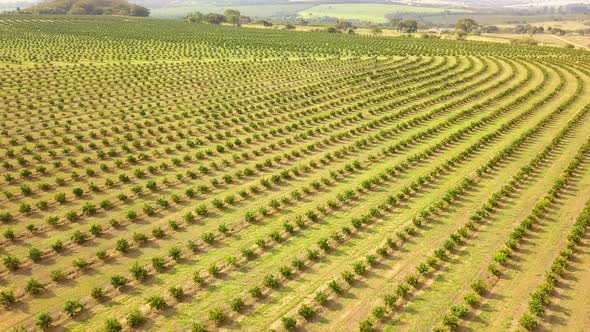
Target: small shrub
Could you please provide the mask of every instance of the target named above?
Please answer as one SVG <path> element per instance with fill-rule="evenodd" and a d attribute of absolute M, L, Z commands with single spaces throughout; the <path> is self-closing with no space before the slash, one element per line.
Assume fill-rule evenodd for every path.
<path fill-rule="evenodd" d="M 116 243 L 115 249 L 120 252 L 123 253 L 127 252 L 129 249 L 129 244 L 127 240 L 125 239 L 118 239 Z"/>
<path fill-rule="evenodd" d="M 317 303 L 323 306 L 324 305 L 328 302 L 328 296 L 325 292 L 319 291 L 315 296 L 314 298 Z"/>
<path fill-rule="evenodd" d="M 468 310 L 465 306 L 459 305 L 457 306 L 452 306 L 451 309 L 452 314 L 458 318 L 462 319 L 463 318 L 467 315 Z"/>
<path fill-rule="evenodd" d="M 75 300 L 67 300 L 65 304 L 63 309 L 64 313 L 70 317 L 72 317 L 84 309 L 84 307 L 79 301 Z"/>
<path fill-rule="evenodd" d="M 271 275 L 266 275 L 263 280 L 263 285 L 269 288 L 278 288 L 280 284 L 278 280 L 274 275 L 270 274 Z"/>
<path fill-rule="evenodd" d="M 476 306 L 479 301 L 477 295 L 473 293 L 468 293 L 470 294 L 465 295 L 464 299 L 466 303 L 472 307 Z"/>
<path fill-rule="evenodd" d="M 148 278 L 148 271 L 142 266 L 140 266 L 138 262 L 135 262 L 133 266 L 129 269 L 134 279 L 138 281 L 142 281 Z"/>
<path fill-rule="evenodd" d="M 298 310 L 298 314 L 308 321 L 312 319 L 315 315 L 315 310 L 309 306 L 304 304 Z"/>
<path fill-rule="evenodd" d="M 379 320 L 384 318 L 386 313 L 386 311 L 385 307 L 381 306 L 378 306 L 373 309 L 372 313 L 375 318 Z"/>
<path fill-rule="evenodd" d="M 115 275 L 111 277 L 111 285 L 116 289 L 118 289 L 125 286 L 127 284 L 128 280 L 123 276 L 119 275 Z"/>
<path fill-rule="evenodd" d="M 0 305 L 5 306 L 3 307 L 8 307 L 13 304 L 16 303 L 16 298 L 13 290 L 3 290 L 5 291 L 0 291 Z"/>
<path fill-rule="evenodd" d="M 368 319 L 363 319 L 359 324 L 359 331 L 362 332 L 372 332 L 374 331 L 374 327 L 373 322 Z"/>
<path fill-rule="evenodd" d="M 213 321 L 216 325 L 221 325 L 226 321 L 227 317 L 225 313 L 222 309 L 217 308 L 209 311 L 209 320 Z"/>
<path fill-rule="evenodd" d="M 255 286 L 256 287 L 252 287 L 248 292 L 250 295 L 251 296 L 256 299 L 262 298 L 263 295 L 261 290 L 259 287 Z"/>
<path fill-rule="evenodd" d="M 50 273 L 50 277 L 52 281 L 56 282 L 60 282 L 66 279 L 66 276 L 62 270 L 55 270 Z"/>
<path fill-rule="evenodd" d="M 48 313 L 43 313 L 39 314 L 37 318 L 36 325 L 37 326 L 42 330 L 46 330 L 47 329 L 52 325 L 53 321 L 53 317 Z"/>
<path fill-rule="evenodd" d="M 239 297 L 231 300 L 230 304 L 230 308 L 234 311 L 236 312 L 240 312 L 244 305 L 244 302 L 242 298 L 240 297 Z"/>
<path fill-rule="evenodd" d="M 487 287 L 485 283 L 481 280 L 478 280 L 471 284 L 471 286 L 472 290 L 479 295 L 482 295 L 487 291 Z"/>
<path fill-rule="evenodd" d="M 182 287 L 178 286 L 173 286 L 169 288 L 169 292 L 172 297 L 178 300 L 184 296 L 184 291 Z"/>
<path fill-rule="evenodd" d="M 35 279 L 33 278 L 32 278 L 27 281 L 27 283 L 25 287 L 25 292 L 33 296 L 38 294 L 45 289 L 45 286 Z"/>
<path fill-rule="evenodd" d="M 103 289 L 100 287 L 93 287 L 91 291 L 91 297 L 96 300 L 99 300 L 103 298 L 104 294 Z"/>
<path fill-rule="evenodd" d="M 161 296 L 152 296 L 148 298 L 147 299 L 146 301 L 152 309 L 157 310 L 159 311 L 165 309 L 167 305 L 164 298 Z"/>
<path fill-rule="evenodd" d="M 297 325 L 297 321 L 294 318 L 290 317 L 282 317 L 281 319 L 283 327 L 287 330 L 293 330 L 295 329 Z"/>
<path fill-rule="evenodd" d="M 144 324 L 145 320 L 145 318 L 143 314 L 137 309 L 133 309 L 126 317 L 126 322 L 128 327 L 133 328 L 137 328 Z"/>
<path fill-rule="evenodd" d="M 529 313 L 524 313 L 521 317 L 519 321 L 522 327 L 526 329 L 527 331 L 531 331 L 537 327 L 538 323 L 533 316 Z"/>
<path fill-rule="evenodd" d="M 104 331 L 107 332 L 121 332 L 123 328 L 121 324 L 118 320 L 112 318 L 108 318 L 110 319 L 105 320 L 104 327 Z"/>

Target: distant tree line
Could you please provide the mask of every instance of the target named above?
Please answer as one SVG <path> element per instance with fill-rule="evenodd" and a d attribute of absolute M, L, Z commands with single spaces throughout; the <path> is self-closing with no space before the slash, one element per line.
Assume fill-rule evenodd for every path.
<path fill-rule="evenodd" d="M 251 22 L 251 18 L 247 16 L 241 15 L 240 11 L 232 9 L 226 9 L 223 14 L 215 13 L 204 13 L 198 12 L 189 13 L 186 17 L 187 20 L 192 23 L 205 23 L 218 25 L 223 23 L 227 23 L 239 26 L 244 23 L 248 23 Z"/>
<path fill-rule="evenodd" d="M 147 17 L 150 13 L 149 9 L 145 7 L 130 3 L 124 0 L 58 0 L 54 1 L 44 2 L 26 9 L 20 12 L 27 14 L 53 14 L 90 15 L 111 15 L 138 16 Z"/>
<path fill-rule="evenodd" d="M 416 20 L 412 19 L 407 19 L 403 20 L 399 18 L 394 18 L 390 20 L 390 25 L 396 30 L 402 32 L 410 33 L 415 32 L 418 30 L 418 23 Z"/>
<path fill-rule="evenodd" d="M 558 35 L 565 35 L 566 31 L 562 29 L 558 28 L 548 27 L 546 30 L 544 27 L 540 26 L 534 26 L 529 24 L 521 25 L 519 24 L 514 27 L 514 33 L 521 34 L 539 34 L 547 32 Z"/>
<path fill-rule="evenodd" d="M 348 21 L 338 20 L 335 25 L 327 27 L 325 32 L 331 33 L 335 33 L 348 32 L 349 34 L 353 34 L 356 27 L 352 23 Z"/>
<path fill-rule="evenodd" d="M 273 23 L 269 21 L 265 20 L 259 20 L 261 21 L 257 21 L 256 23 L 261 25 L 265 27 L 272 27 L 273 25 Z"/>

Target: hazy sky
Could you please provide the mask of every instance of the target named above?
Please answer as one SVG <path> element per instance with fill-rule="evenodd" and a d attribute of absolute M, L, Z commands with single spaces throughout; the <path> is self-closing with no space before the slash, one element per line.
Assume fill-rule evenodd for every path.
<path fill-rule="evenodd" d="M 11 4 L 19 2 L 37 2 L 37 0 L 0 0 L 0 4 Z"/>

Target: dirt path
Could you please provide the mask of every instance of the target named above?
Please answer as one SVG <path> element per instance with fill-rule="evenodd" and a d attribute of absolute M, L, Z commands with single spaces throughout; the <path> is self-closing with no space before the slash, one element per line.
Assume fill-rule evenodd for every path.
<path fill-rule="evenodd" d="M 582 48 L 588 48 L 588 46 L 587 46 L 573 42 L 571 41 L 556 35 L 553 35 L 553 37 L 568 44 L 574 45 L 574 46 Z"/>

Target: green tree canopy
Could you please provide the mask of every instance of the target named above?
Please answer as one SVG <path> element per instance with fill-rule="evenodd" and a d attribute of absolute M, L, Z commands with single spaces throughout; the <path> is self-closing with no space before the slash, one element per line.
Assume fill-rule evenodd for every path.
<path fill-rule="evenodd" d="M 476 30 L 479 26 L 477 22 L 475 20 L 468 18 L 464 18 L 459 20 L 458 20 L 455 26 L 456 31 L 466 33 L 471 33 Z"/>

